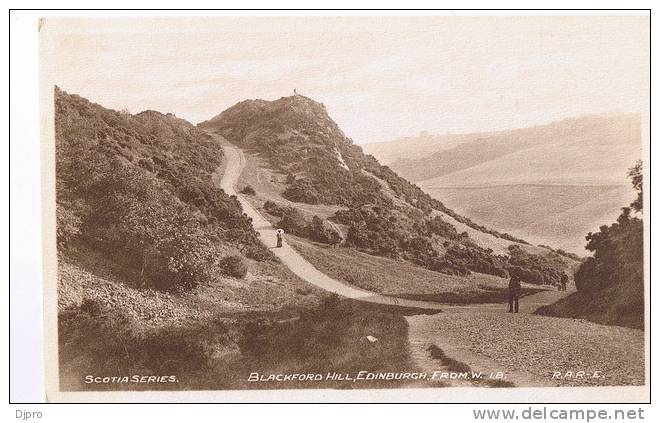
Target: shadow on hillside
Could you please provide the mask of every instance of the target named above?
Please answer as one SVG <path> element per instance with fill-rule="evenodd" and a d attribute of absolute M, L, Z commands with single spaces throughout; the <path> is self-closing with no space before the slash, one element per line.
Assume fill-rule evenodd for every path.
<path fill-rule="evenodd" d="M 480 285 L 479 288 L 483 291 L 476 293 L 472 292 L 464 293 L 456 293 L 448 292 L 436 294 L 397 294 L 396 297 L 414 300 L 434 302 L 445 304 L 458 304 L 462 305 L 473 304 L 500 303 L 504 303 L 508 302 L 508 288 L 497 288 Z M 535 288 L 523 287 L 521 297 L 529 296 L 541 292 L 547 291 L 547 289 L 541 288 Z"/>
<path fill-rule="evenodd" d="M 549 305 L 541 307 L 534 313 L 538 315 L 588 320 L 599 324 L 621 326 L 636 329 L 644 330 L 644 306 L 643 297 L 639 296 L 635 297 L 632 293 L 616 286 L 600 291 L 588 292 L 577 291 Z"/>

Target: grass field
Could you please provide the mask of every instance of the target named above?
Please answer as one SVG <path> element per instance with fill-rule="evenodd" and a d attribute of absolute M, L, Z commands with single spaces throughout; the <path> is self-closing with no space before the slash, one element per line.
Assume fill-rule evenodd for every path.
<path fill-rule="evenodd" d="M 508 280 L 490 275 L 475 273 L 465 277 L 448 275 L 428 270 L 405 262 L 369 255 L 349 248 L 333 248 L 289 235 L 286 239 L 302 256 L 320 270 L 330 276 L 354 286 L 378 293 L 405 298 L 458 304 L 503 302 L 507 300 Z M 545 287 L 523 284 L 523 295 L 526 295 L 546 289 Z"/>
<path fill-rule="evenodd" d="M 616 219 L 620 212 L 620 207 L 631 202 L 634 195 L 632 188 L 626 185 L 581 186 L 577 185 L 515 185 L 472 187 L 445 187 L 422 183 L 420 185 L 431 195 L 441 200 L 449 207 L 461 214 L 466 215 L 481 223 L 498 230 L 513 234 L 535 244 L 543 244 L 584 255 L 585 235 L 590 231 L 596 231 L 600 225 L 608 223 Z"/>
<path fill-rule="evenodd" d="M 329 276 L 357 287 L 382 294 L 406 298 L 456 304 L 502 302 L 507 300 L 507 292 L 508 280 L 490 275 L 475 273 L 465 277 L 454 276 L 431 271 L 404 261 L 395 260 L 371 255 L 347 248 L 333 248 L 288 234 L 286 239 L 302 256 L 320 270 Z M 239 179 L 239 188 L 251 184 L 257 194 L 245 196 L 248 201 L 257 208 L 275 225 L 278 219 L 263 212 L 263 203 L 268 200 L 288 204 L 300 209 L 308 218 L 315 214 L 324 217 L 332 215 L 338 206 L 312 205 L 289 202 L 281 197 L 283 175 L 278 175 L 260 166 L 261 159 L 256 155 L 245 152 L 246 166 Z M 468 231 L 475 241 L 504 254 L 510 242 L 475 230 L 455 221 L 450 217 L 442 215 L 461 231 Z M 524 284 L 523 294 L 527 295 L 546 288 Z M 529 249 L 539 249 L 530 245 Z"/>

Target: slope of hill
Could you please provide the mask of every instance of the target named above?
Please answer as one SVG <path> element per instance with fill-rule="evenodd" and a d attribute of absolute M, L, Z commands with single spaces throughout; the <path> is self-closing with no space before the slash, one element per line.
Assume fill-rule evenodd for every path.
<path fill-rule="evenodd" d="M 601 226 L 598 232 L 588 234 L 586 248 L 593 253 L 593 257 L 586 258 L 575 274 L 577 292 L 551 305 L 543 307 L 537 311 L 537 314 L 588 319 L 599 323 L 619 325 L 643 329 L 645 324 L 644 315 L 644 227 L 641 215 L 643 202 L 641 161 L 632 169 L 630 173 L 637 196 L 629 207 L 625 207 L 615 223 Z"/>
<path fill-rule="evenodd" d="M 302 371 L 333 361 L 346 360 L 347 365 L 337 364 L 338 371 L 353 372 L 352 366 L 392 371 L 397 368 L 408 368 L 404 318 L 397 314 L 372 308 L 324 302 L 325 293 L 300 279 L 274 259 L 258 239 L 249 219 L 243 215 L 239 202 L 219 189 L 214 180 L 224 160 L 221 145 L 194 126 L 172 115 L 149 111 L 133 115 L 113 111 L 55 88 L 56 197 L 58 266 L 58 357 L 62 391 L 109 390 L 255 389 L 245 381 L 245 368 L 258 368 L 274 372 L 283 367 Z M 85 375 L 133 375 L 176 375 L 176 384 L 85 384 Z M 354 334 L 367 332 L 379 337 L 384 345 L 377 351 L 355 350 Z M 318 349 L 328 338 L 334 341 L 328 348 Z M 309 346 L 298 343 L 301 338 L 309 341 Z M 342 386 L 331 381 L 326 387 Z"/>
<path fill-rule="evenodd" d="M 436 141 L 425 145 L 424 152 L 431 153 L 421 158 L 416 150 L 415 144 L 423 141 L 414 140 L 366 145 L 364 151 L 371 151 L 377 156 L 382 153 L 390 161 L 396 153 L 400 157 L 392 161 L 391 167 L 403 176 L 411 179 L 435 198 L 441 198 L 448 207 L 488 226 L 537 243 L 547 243 L 573 252 L 584 253 L 584 234 L 615 218 L 621 205 L 629 202 L 633 194 L 625 179 L 626 171 L 641 155 L 640 116 L 631 114 L 619 115 L 609 114 L 564 120 L 547 125 L 515 130 L 490 133 L 465 135 L 462 142 L 449 147 L 442 137 L 425 137 Z M 405 142 L 411 142 L 407 148 Z"/>
<path fill-rule="evenodd" d="M 219 269 L 216 262 L 223 256 L 242 251 L 246 256 L 259 260 L 266 260 L 270 254 L 259 242 L 249 220 L 243 215 L 239 204 L 214 186 L 212 176 L 221 162 L 221 149 L 212 139 L 189 123 L 170 115 L 147 111 L 134 116 L 109 110 L 81 98 L 56 89 L 55 95 L 58 243 L 60 253 L 66 256 L 69 250 L 91 250 L 103 252 L 126 277 L 139 285 L 165 290 L 185 290 L 195 286 Z"/>
<path fill-rule="evenodd" d="M 218 133 L 234 144 L 259 157 L 264 165 L 270 168 L 282 187 L 281 194 L 283 199 L 296 204 L 319 204 L 341 206 L 328 219 L 346 228 L 346 244 L 371 254 L 406 260 L 435 271 L 463 275 L 473 271 L 505 276 L 509 267 L 506 256 L 494 254 L 495 249 L 485 245 L 487 238 L 495 241 L 497 251 L 508 254 L 508 250 L 500 241 L 525 245 L 524 241 L 487 229 L 457 214 L 377 161 L 373 156 L 368 156 L 343 133 L 328 115 L 323 105 L 303 96 L 292 96 L 270 102 L 259 100 L 241 102 L 208 121 L 201 123 L 199 127 Z M 318 239 L 327 238 L 321 220 L 306 222 L 298 209 L 270 203 L 266 210 L 282 219 L 280 225 L 291 233 Z M 449 219 L 455 220 L 485 236 L 477 242 L 466 232 L 458 232 Z M 540 279 L 552 284 L 559 271 L 548 266 Z M 552 254 L 544 249 L 541 255 Z"/>
<path fill-rule="evenodd" d="M 424 159 L 440 151 L 448 150 L 464 143 L 495 134 L 497 133 L 450 134 L 444 135 L 436 135 L 423 131 L 418 136 L 410 137 L 403 137 L 390 141 L 366 144 L 362 145 L 364 152 L 374 156 L 384 165 L 390 165 L 404 158 L 408 160 L 419 160 Z M 402 176 L 406 177 L 402 172 Z"/>
<path fill-rule="evenodd" d="M 585 242 L 584 236 L 602 224 L 614 220 L 619 213 L 621 205 L 629 202 L 633 194 L 632 190 L 627 186 L 621 185 L 584 186 L 578 185 L 533 185 L 522 184 L 516 185 L 456 188 L 426 188 L 427 191 L 441 198 L 459 212 L 506 232 L 515 234 L 534 244 L 546 244 L 569 251 L 583 253 Z"/>

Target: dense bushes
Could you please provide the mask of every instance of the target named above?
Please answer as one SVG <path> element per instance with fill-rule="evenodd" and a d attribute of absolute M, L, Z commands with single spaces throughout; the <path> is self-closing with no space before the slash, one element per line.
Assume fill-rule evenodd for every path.
<path fill-rule="evenodd" d="M 220 266 L 223 271 L 225 275 L 234 277 L 238 278 L 242 278 L 246 276 L 248 270 L 246 265 L 241 257 L 236 255 L 232 255 L 224 258 L 220 261 Z"/>
<path fill-rule="evenodd" d="M 94 248 L 103 252 L 134 280 L 151 287 L 177 290 L 190 289 L 211 275 L 216 266 L 219 255 L 218 247 L 225 245 L 237 248 L 250 257 L 263 260 L 269 257 L 268 251 L 259 241 L 250 221 L 242 212 L 237 200 L 228 196 L 214 185 L 211 176 L 220 163 L 222 151 L 219 144 L 187 122 L 172 116 L 149 111 L 134 116 L 105 109 L 80 97 L 67 94 L 56 88 L 55 97 L 56 163 L 57 169 L 57 233 L 60 252 L 65 253 L 70 248 Z"/>
<path fill-rule="evenodd" d="M 242 194 L 249 195 L 255 195 L 255 191 L 253 187 L 250 185 L 246 185 L 241 191 Z"/>
<path fill-rule="evenodd" d="M 204 325 L 195 323 L 187 325 L 178 325 L 147 330 L 137 325 L 133 319 L 95 300 L 87 299 L 78 307 L 69 309 L 59 314 L 58 325 L 60 366 L 66 367 L 62 373 L 69 372 L 78 376 L 72 380 L 65 378 L 67 384 L 74 383 L 66 389 L 90 389 L 89 385 L 82 385 L 85 375 L 111 375 L 124 376 L 141 375 L 174 376 L 173 383 L 130 384 L 131 389 L 171 389 L 184 383 L 188 386 L 201 378 L 191 378 L 190 374 L 205 369 L 208 373 L 208 362 L 214 351 L 214 345 L 231 345 L 226 325 L 217 320 Z M 93 389 L 126 389 L 127 384 L 95 384 Z"/>
<path fill-rule="evenodd" d="M 460 244 L 455 244 L 448 248 L 445 256 L 445 260 L 452 264 L 453 268 L 466 268 L 472 271 L 489 274 L 501 277 L 505 277 L 508 275 L 506 262 L 504 258 L 499 256 L 493 255 L 492 251 L 484 249 L 467 240 Z"/>
<path fill-rule="evenodd" d="M 545 255 L 533 254 L 529 253 L 519 246 L 512 244 L 509 248 L 509 265 L 513 267 L 519 267 L 518 275 L 523 281 L 534 284 L 559 285 L 566 266 L 564 260 L 557 254 L 553 252 L 549 252 Z"/>
<path fill-rule="evenodd" d="M 281 206 L 271 201 L 264 202 L 264 210 L 273 216 L 280 217 L 277 226 L 286 232 L 313 240 L 317 242 L 329 244 L 339 244 L 342 240 L 342 236 L 340 232 L 328 222 L 315 215 L 309 222 L 302 213 L 297 208 L 286 206 Z"/>
<path fill-rule="evenodd" d="M 643 247 L 644 231 L 642 218 L 632 215 L 641 212 L 643 207 L 642 172 L 641 162 L 638 162 L 630 171 L 629 175 L 637 192 L 637 197 L 629 207 L 624 207 L 616 223 L 601 226 L 599 232 L 589 233 L 586 237 L 587 242 L 586 249 L 594 253 L 593 257 L 587 258 L 579 268 L 575 275 L 576 286 L 579 291 L 591 291 L 598 290 L 619 284 L 625 284 L 631 292 L 637 292 L 639 299 L 643 304 L 644 264 L 644 256 Z"/>
<path fill-rule="evenodd" d="M 474 243 L 465 233 L 459 234 L 454 227 L 438 216 L 431 218 L 421 215 L 397 215 L 387 208 L 373 207 L 364 207 L 357 209 L 340 210 L 332 218 L 338 222 L 349 226 L 346 243 L 365 252 L 395 258 L 402 258 L 429 269 L 447 274 L 466 275 L 473 271 L 507 278 L 509 266 L 519 266 L 526 272 L 521 276 L 526 282 L 540 284 L 558 282 L 565 265 L 564 261 L 557 255 L 550 251 L 546 257 L 526 252 L 521 246 L 512 245 L 509 250 L 511 258 L 495 255 L 492 250 L 483 248 Z M 444 255 L 437 243 L 442 240 Z"/>
<path fill-rule="evenodd" d="M 487 252 L 470 246 L 469 253 L 455 251 L 442 261 L 433 248 L 422 247 L 422 243 L 435 244 L 440 237 L 461 244 L 468 234 L 458 234 L 454 226 L 438 217 L 429 218 L 433 210 L 442 211 L 468 226 L 497 237 L 523 243 L 523 241 L 476 224 L 469 219 L 458 215 L 387 167 L 380 165 L 374 157 L 366 155 L 344 135 L 322 105 L 302 96 L 293 96 L 270 102 L 261 100 L 241 102 L 199 126 L 213 128 L 232 142 L 265 156 L 275 170 L 287 176 L 283 196 L 291 201 L 313 204 L 333 204 L 346 206 L 350 210 L 337 213 L 332 219 L 349 227 L 347 242 L 367 252 L 390 257 L 401 257 L 432 268 L 465 273 L 469 268 L 486 270 L 501 275 L 501 266 L 489 263 L 500 259 L 494 258 L 486 259 Z M 295 221 L 299 218 L 293 212 L 282 218 L 280 225 L 291 233 L 301 234 L 307 229 Z M 318 239 L 325 238 L 317 225 Z M 398 198 L 395 202 L 392 198 L 392 193 Z"/>
<path fill-rule="evenodd" d="M 283 207 L 278 212 L 280 219 L 277 226 L 286 232 L 304 237 L 306 233 L 307 222 L 303 214 L 297 209 L 293 207 Z"/>
<path fill-rule="evenodd" d="M 82 222 L 81 232 L 88 244 L 101 250 L 133 271 L 142 284 L 161 289 L 191 289 L 208 276 L 214 264 L 215 249 L 210 228 L 205 229 L 192 211 L 161 186 L 162 182 L 141 170 L 126 165 L 118 159 L 111 158 L 104 162 L 95 162 L 91 159 L 81 166 L 93 169 L 94 177 L 79 186 L 80 195 L 85 199 L 90 211 Z"/>
<path fill-rule="evenodd" d="M 467 233 L 459 234 L 454 226 L 445 221 L 439 216 L 436 216 L 431 219 L 425 221 L 427 230 L 429 234 L 435 235 L 452 240 L 458 239 L 462 237 L 467 237 Z"/>
<path fill-rule="evenodd" d="M 300 178 L 294 180 L 294 182 L 287 187 L 283 194 L 284 197 L 291 201 L 312 204 L 318 204 L 320 195 L 312 183 L 308 178 Z"/>
<path fill-rule="evenodd" d="M 309 238 L 314 241 L 333 245 L 341 243 L 342 239 L 342 235 L 336 228 L 332 226 L 326 221 L 315 215 L 307 226 L 306 230 Z"/>
<path fill-rule="evenodd" d="M 349 226 L 346 243 L 369 253 L 395 258 L 402 258 L 429 269 L 447 274 L 466 275 L 473 271 L 506 277 L 506 262 L 504 258 L 493 255 L 492 251 L 477 246 L 464 234 L 459 234 L 454 227 L 438 216 L 430 218 L 420 214 L 397 215 L 387 208 L 375 207 L 363 207 L 359 209 L 340 210 L 332 217 L 337 221 Z M 437 244 L 444 239 L 444 256 Z"/>

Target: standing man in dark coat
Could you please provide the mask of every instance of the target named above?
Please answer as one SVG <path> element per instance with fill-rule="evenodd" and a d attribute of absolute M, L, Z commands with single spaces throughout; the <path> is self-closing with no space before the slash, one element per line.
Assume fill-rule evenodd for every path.
<path fill-rule="evenodd" d="M 509 283 L 509 313 L 519 313 L 519 300 L 521 292 L 521 283 L 519 278 L 516 273 L 512 272 L 511 277 Z"/>
<path fill-rule="evenodd" d="M 561 279 L 560 284 L 561 282 L 561 291 L 566 291 L 567 287 L 567 284 L 569 279 L 566 273 L 562 273 Z"/>

